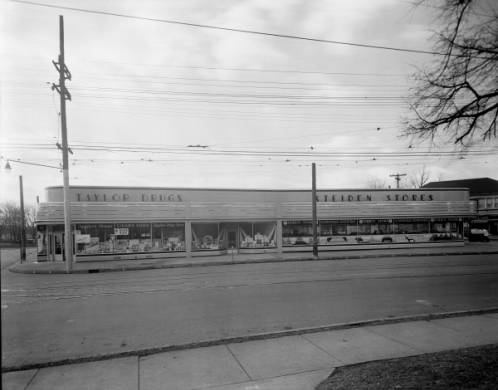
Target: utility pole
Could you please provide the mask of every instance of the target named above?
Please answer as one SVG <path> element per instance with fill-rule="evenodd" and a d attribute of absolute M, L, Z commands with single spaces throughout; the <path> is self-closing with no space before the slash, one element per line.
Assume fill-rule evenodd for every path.
<path fill-rule="evenodd" d="M 20 262 L 22 263 L 26 261 L 26 239 L 25 218 L 24 207 L 23 184 L 23 180 L 22 175 L 19 176 L 20 194 L 20 208 L 21 224 L 20 251 Z"/>
<path fill-rule="evenodd" d="M 64 251 L 66 263 L 66 272 L 71 274 L 73 266 L 72 234 L 70 208 L 69 181 L 68 143 L 67 136 L 66 109 L 66 100 L 71 100 L 71 96 L 65 85 L 65 80 L 71 80 L 71 74 L 65 64 L 64 47 L 64 31 L 63 16 L 59 15 L 59 22 L 60 48 L 60 53 L 58 58 L 58 62 L 52 61 L 59 74 L 59 85 L 52 84 L 52 89 L 56 89 L 60 96 L 62 144 L 61 148 L 63 157 L 63 177 L 64 217 Z"/>
<path fill-rule="evenodd" d="M 312 219 L 313 241 L 313 255 L 316 259 L 318 256 L 318 246 L 317 225 L 317 213 L 316 190 L 316 168 L 315 163 L 312 163 Z"/>
<path fill-rule="evenodd" d="M 402 176 L 406 176 L 406 174 L 403 174 L 398 173 L 390 175 L 390 177 L 395 177 L 396 183 L 396 188 L 399 189 L 399 183 L 401 179 Z"/>

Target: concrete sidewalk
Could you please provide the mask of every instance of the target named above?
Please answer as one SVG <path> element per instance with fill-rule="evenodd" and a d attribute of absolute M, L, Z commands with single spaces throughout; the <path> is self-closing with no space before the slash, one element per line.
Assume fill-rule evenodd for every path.
<path fill-rule="evenodd" d="M 157 390 L 161 389 L 176 390 L 202 389 L 221 390 L 266 389 L 311 390 L 331 373 L 335 367 L 368 361 L 401 357 L 461 348 L 498 343 L 498 313 L 486 314 L 358 327 L 290 336 L 154 354 L 146 356 L 137 356 L 6 373 L 2 375 L 3 390 L 82 389 Z"/>
<path fill-rule="evenodd" d="M 135 260 L 111 260 L 95 262 L 82 261 L 74 263 L 73 273 L 107 272 L 167 268 L 225 265 L 260 263 L 292 261 L 310 261 L 314 260 L 311 250 L 307 252 L 269 253 L 255 254 L 231 254 L 215 256 L 202 256 L 186 258 L 166 258 Z M 482 243 L 473 242 L 467 243 L 463 246 L 395 248 L 391 249 L 362 249 L 320 252 L 318 260 L 337 260 L 407 256 L 434 256 L 457 255 L 488 254 L 498 254 L 498 240 Z M 58 274 L 65 273 L 65 262 L 46 262 L 38 263 L 33 260 L 22 264 L 16 263 L 8 269 L 13 272 L 32 274 Z"/>

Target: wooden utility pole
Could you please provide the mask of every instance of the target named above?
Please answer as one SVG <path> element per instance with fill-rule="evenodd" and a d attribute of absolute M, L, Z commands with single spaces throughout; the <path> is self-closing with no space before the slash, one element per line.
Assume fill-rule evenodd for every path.
<path fill-rule="evenodd" d="M 315 163 L 312 163 L 312 219 L 313 241 L 313 256 L 318 258 L 318 245 L 317 224 L 317 213 L 316 190 L 316 168 Z"/>
<path fill-rule="evenodd" d="M 401 179 L 402 176 L 406 176 L 406 174 L 403 174 L 398 173 L 390 175 L 390 177 L 395 177 L 396 183 L 396 188 L 399 189 L 399 183 Z"/>
<path fill-rule="evenodd" d="M 21 221 L 20 232 L 21 236 L 20 237 L 20 262 L 22 263 L 26 261 L 26 239 L 25 218 L 24 207 L 23 184 L 23 180 L 22 175 L 19 176 L 20 194 L 20 217 Z"/>
<path fill-rule="evenodd" d="M 71 274 L 73 266 L 72 231 L 71 226 L 70 204 L 69 183 L 68 141 L 67 136 L 66 109 L 66 100 L 71 100 L 71 96 L 65 85 L 65 79 L 71 80 L 71 74 L 65 65 L 64 44 L 64 29 L 63 16 L 59 15 L 60 54 L 57 62 L 52 61 L 59 74 L 59 85 L 53 84 L 51 88 L 57 90 L 60 96 L 61 120 L 62 146 L 61 146 L 63 157 L 63 180 L 64 188 L 63 192 L 64 200 L 64 252 L 66 264 L 66 272 Z"/>

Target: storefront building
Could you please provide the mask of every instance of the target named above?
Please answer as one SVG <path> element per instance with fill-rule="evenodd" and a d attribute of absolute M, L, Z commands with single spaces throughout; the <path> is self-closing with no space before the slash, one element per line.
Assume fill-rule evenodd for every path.
<path fill-rule="evenodd" d="M 76 261 L 143 259 L 163 257 L 185 257 L 223 254 L 230 250 L 245 253 L 311 251 L 313 240 L 311 190 L 262 190 L 105 187 L 70 187 L 72 231 Z M 317 190 L 318 243 L 320 251 L 421 246 L 463 245 L 463 224 L 475 215 L 467 189 L 393 190 L 353 190 Z M 39 261 L 63 261 L 64 240 L 63 187 L 48 187 L 46 191 L 46 202 L 40 204 L 37 212 L 38 256 Z"/>
<path fill-rule="evenodd" d="M 490 178 L 473 178 L 469 179 L 465 179 L 445 181 L 433 182 L 424 185 L 424 189 L 439 188 L 469 188 L 469 200 L 475 204 L 476 213 L 475 218 L 470 221 L 469 229 L 473 228 L 486 229 L 492 236 L 498 236 L 498 180 Z"/>

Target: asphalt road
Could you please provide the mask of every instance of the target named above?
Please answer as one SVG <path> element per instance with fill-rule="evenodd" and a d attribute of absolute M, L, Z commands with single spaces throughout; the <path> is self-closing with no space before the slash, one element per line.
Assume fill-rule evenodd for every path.
<path fill-rule="evenodd" d="M 91 274 L 55 275 L 31 275 L 2 272 L 2 367 L 81 357 L 229 337 L 393 316 L 498 307 L 498 255 L 467 256 L 409 257 L 267 264 L 168 269 Z"/>

